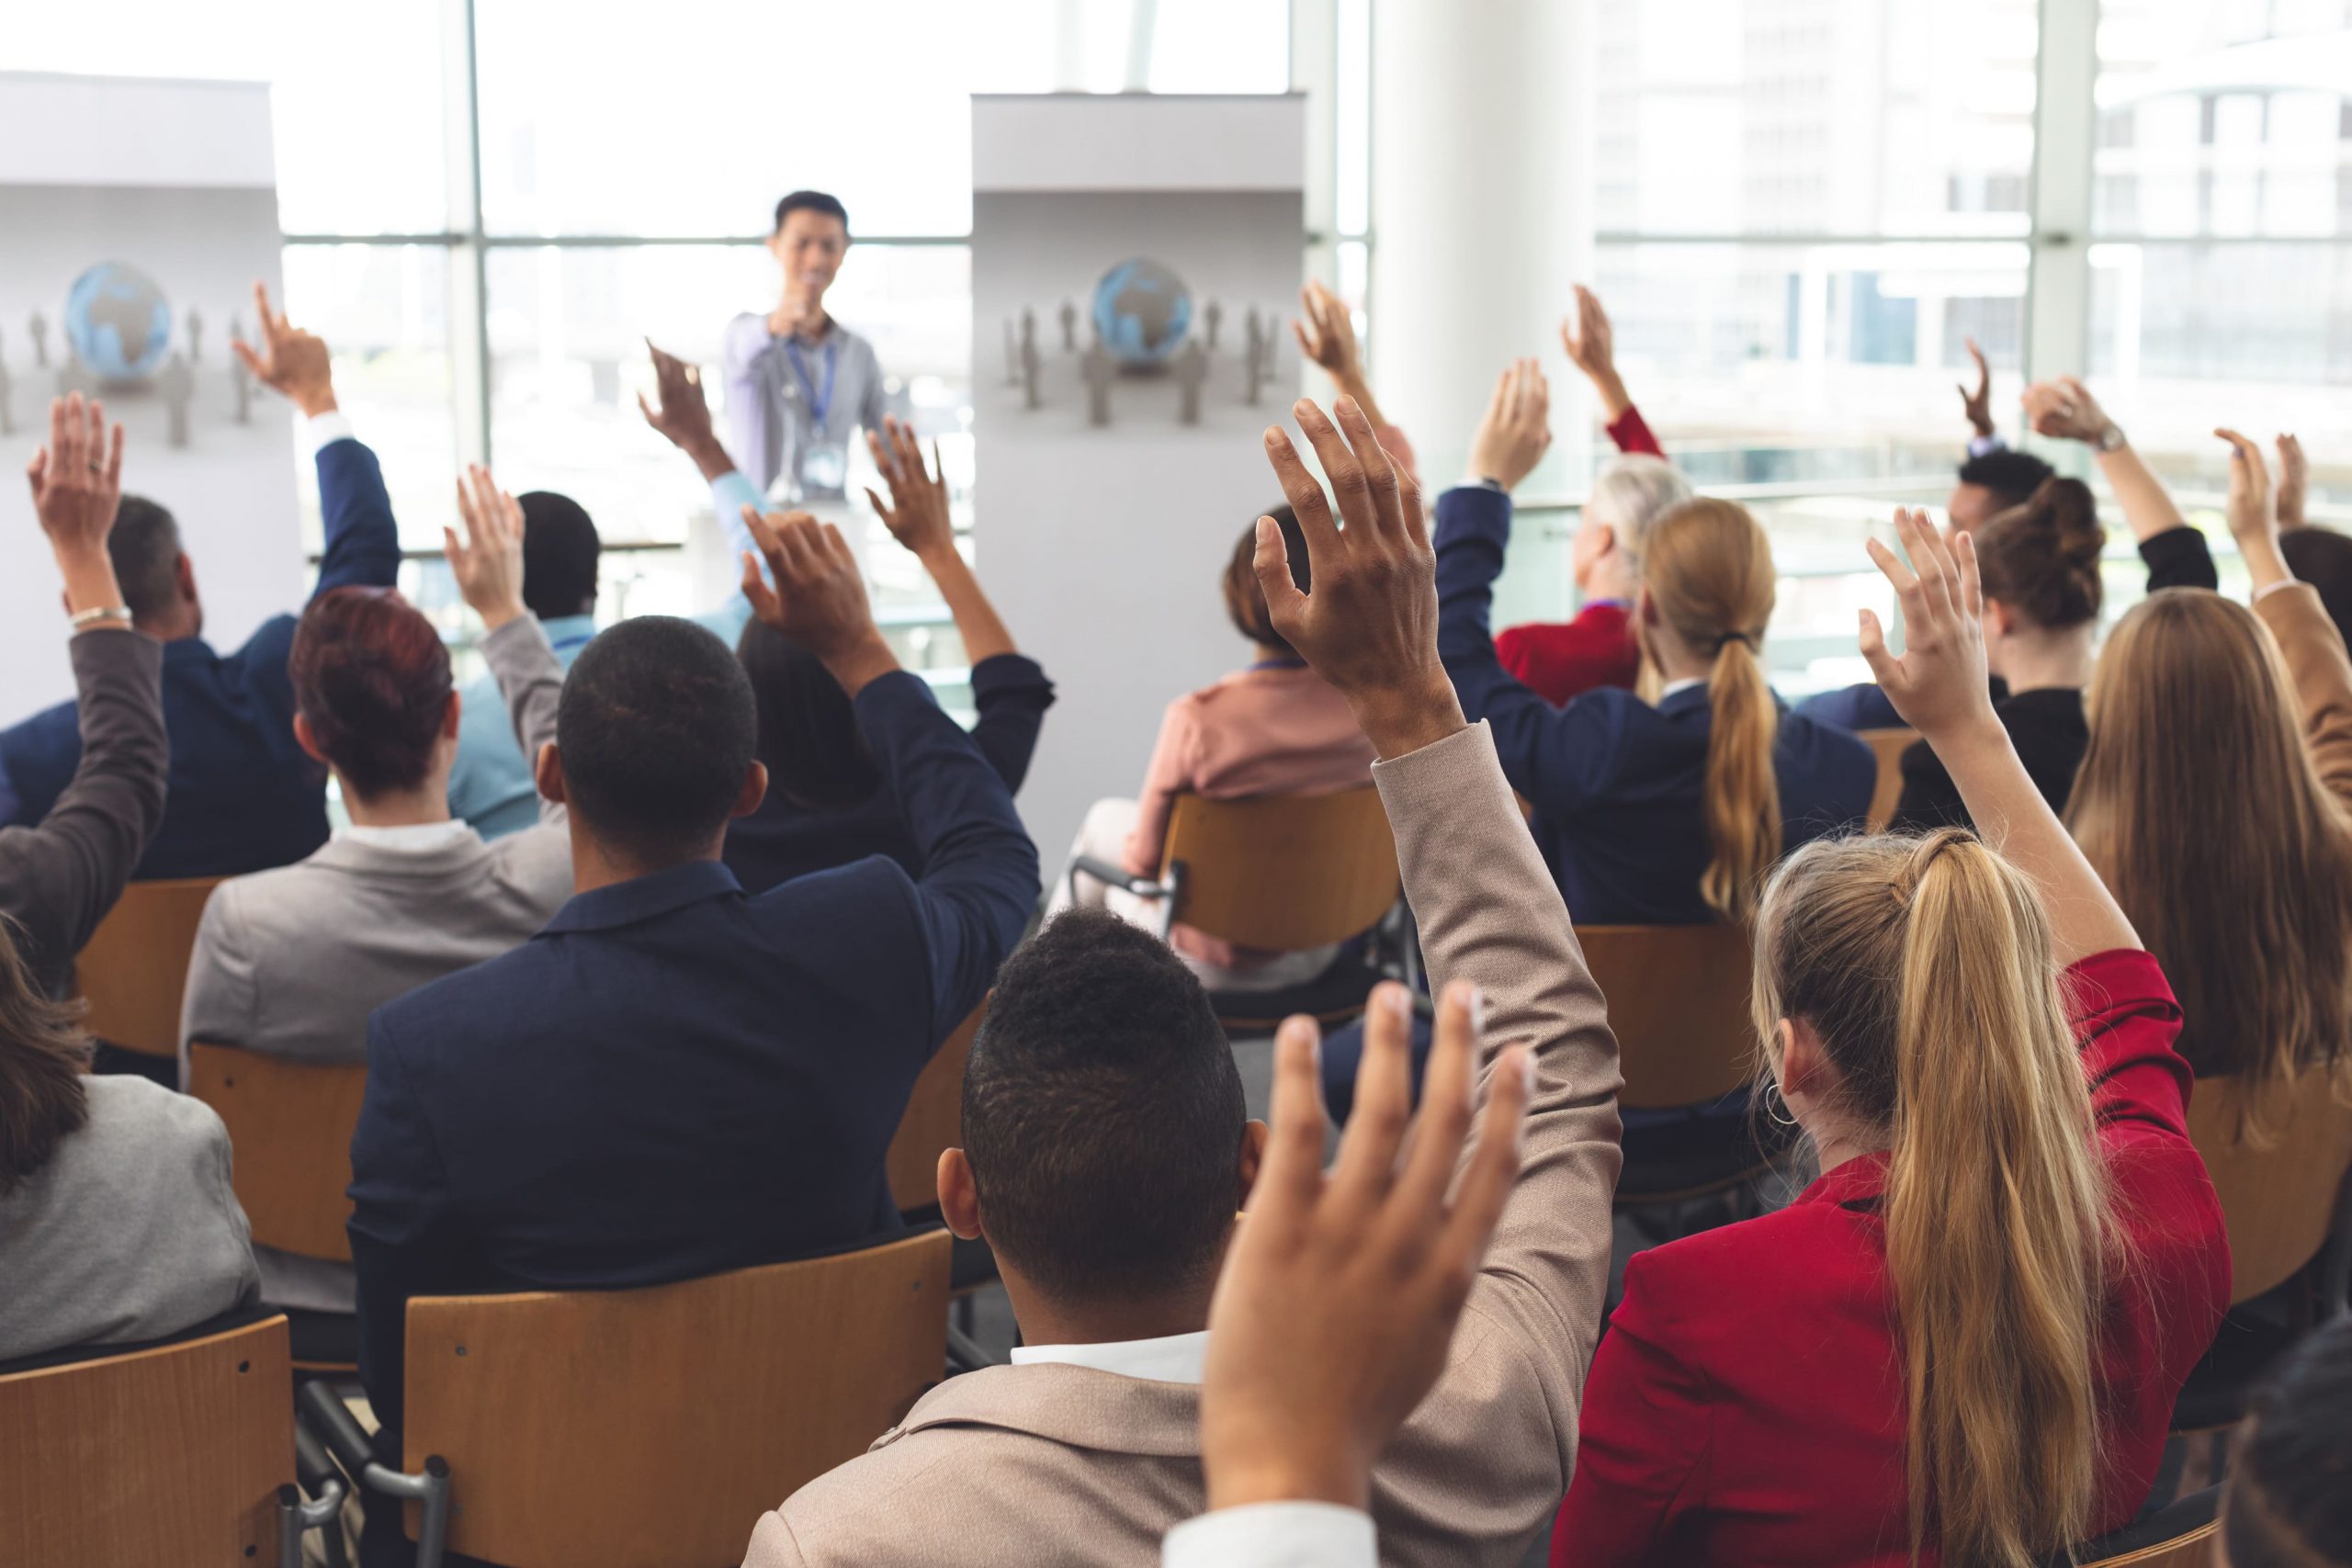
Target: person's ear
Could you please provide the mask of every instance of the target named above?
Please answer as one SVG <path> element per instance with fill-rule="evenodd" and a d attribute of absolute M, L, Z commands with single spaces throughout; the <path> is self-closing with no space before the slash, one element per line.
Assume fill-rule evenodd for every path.
<path fill-rule="evenodd" d="M 534 780 L 539 795 L 551 803 L 561 805 L 567 802 L 566 785 L 557 743 L 551 741 L 542 742 L 534 764 Z"/>
<path fill-rule="evenodd" d="M 330 761 L 323 751 L 307 717 L 298 711 L 292 718 L 293 732 L 300 747 L 310 758 L 322 764 L 331 765 Z"/>
<path fill-rule="evenodd" d="M 965 1151 L 952 1146 L 943 1150 L 937 1165 L 936 1184 L 944 1222 L 955 1235 L 967 1241 L 979 1239 L 983 1235 L 977 1188 Z"/>
<path fill-rule="evenodd" d="M 1246 1204 L 1260 1173 L 1270 1137 L 1270 1128 L 1264 1121 L 1251 1119 L 1245 1123 L 1238 1151 L 1238 1181 L 1241 1200 Z"/>
<path fill-rule="evenodd" d="M 181 598 L 192 604 L 198 601 L 198 592 L 192 560 L 187 553 L 182 552 L 176 559 L 175 572 L 177 591 Z"/>
<path fill-rule="evenodd" d="M 463 707 L 461 693 L 453 690 L 449 696 L 441 726 L 442 738 L 454 741 L 459 736 Z"/>
<path fill-rule="evenodd" d="M 1616 551 L 1616 545 L 1613 526 L 1604 523 L 1588 523 L 1580 532 L 1589 531 L 1594 535 L 1594 542 L 1590 547 L 1592 559 L 1597 562 Z"/>
<path fill-rule="evenodd" d="M 730 811 L 730 818 L 747 817 L 757 811 L 764 798 L 768 784 L 768 772 L 763 762 L 754 761 L 748 770 L 737 800 Z"/>
<path fill-rule="evenodd" d="M 1784 1017 L 1779 1023 L 1780 1049 L 1777 1066 L 1780 1092 L 1793 1112 L 1804 1115 L 1802 1106 L 1816 1102 L 1826 1095 L 1834 1076 L 1818 1033 L 1807 1021 Z"/>
<path fill-rule="evenodd" d="M 2005 637 L 2013 634 L 2016 628 L 2016 618 L 2009 607 L 1997 599 L 1987 597 L 1984 600 L 1984 618 L 1988 631 L 1993 635 Z"/>

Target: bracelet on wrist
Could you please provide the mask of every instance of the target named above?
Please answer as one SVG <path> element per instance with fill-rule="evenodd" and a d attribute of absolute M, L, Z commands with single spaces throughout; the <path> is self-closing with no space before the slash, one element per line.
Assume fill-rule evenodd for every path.
<path fill-rule="evenodd" d="M 127 626 L 133 623 L 133 611 L 127 605 L 96 606 L 73 613 L 68 617 L 71 627 L 76 631 L 96 624 L 118 621 Z"/>

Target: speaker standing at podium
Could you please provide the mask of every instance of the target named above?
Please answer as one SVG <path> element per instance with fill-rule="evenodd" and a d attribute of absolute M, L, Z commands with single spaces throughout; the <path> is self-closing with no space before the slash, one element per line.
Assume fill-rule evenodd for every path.
<path fill-rule="evenodd" d="M 740 469 L 772 500 L 796 502 L 838 499 L 843 495 L 850 440 L 860 426 L 878 431 L 887 404 L 882 373 L 871 344 L 828 316 L 822 302 L 850 244 L 845 208 L 834 197 L 821 192 L 796 191 L 777 204 L 774 231 L 765 243 L 784 271 L 781 302 L 773 312 L 739 314 L 728 326 L 722 350 L 731 453 Z"/>

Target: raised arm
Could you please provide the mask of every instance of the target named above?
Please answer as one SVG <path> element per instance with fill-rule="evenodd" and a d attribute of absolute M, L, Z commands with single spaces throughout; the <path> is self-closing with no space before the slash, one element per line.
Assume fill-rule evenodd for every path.
<path fill-rule="evenodd" d="M 2278 544 L 2281 528 L 2264 458 L 2256 444 L 2236 432 L 2225 429 L 2215 432 L 2233 447 L 2226 515 L 2254 584 L 2254 608 L 2279 646 L 2303 721 L 2307 745 L 2324 781 L 2339 799 L 2352 805 L 2352 669 L 2341 634 L 2313 589 L 2296 581 Z"/>
<path fill-rule="evenodd" d="M 564 672 L 537 617 L 529 614 L 522 597 L 524 517 L 515 497 L 498 489 L 488 468 L 473 464 L 458 478 L 458 502 L 467 537 L 445 526 L 445 553 L 463 598 L 480 617 L 485 634 L 481 645 L 507 708 L 517 743 L 526 763 L 534 767 L 541 747 L 554 740 Z M 543 824 L 565 820 L 566 807 L 541 795 L 538 814 Z"/>
<path fill-rule="evenodd" d="M 0 910 L 25 929 L 29 964 L 45 988 L 61 989 L 73 958 L 119 895 L 161 822 L 167 789 L 168 746 L 161 705 L 162 646 L 134 631 L 106 547 L 119 502 L 123 438 L 121 426 L 107 427 L 102 406 L 74 395 L 51 404 L 50 438 L 27 468 L 34 507 L 63 581 L 65 605 L 74 624 L 70 650 L 77 687 L 81 752 L 74 775 L 39 825 L 0 829 Z"/>
<path fill-rule="evenodd" d="M 1922 513 L 1896 510 L 1894 523 L 1909 566 L 1875 538 L 1866 543 L 1871 558 L 1895 588 L 1904 616 L 1906 648 L 1901 658 L 1889 652 L 1878 617 L 1867 608 L 1860 613 L 1860 649 L 1903 720 L 1919 732 L 1949 771 L 1980 837 L 2034 881 L 2048 910 L 2059 963 L 2064 966 L 2095 953 L 2142 946 L 2128 919 L 2028 775 L 1991 704 L 1981 623 L 1983 599 L 1973 538 L 1954 529 L 1949 536 L 1939 533 Z"/>
<path fill-rule="evenodd" d="M 639 406 L 649 425 L 691 459 L 711 491 L 716 519 L 733 556 L 756 549 L 752 539 L 741 520 L 743 507 L 760 508 L 765 502 L 758 485 L 742 473 L 715 433 L 699 368 L 646 341 L 656 378 L 658 406 L 638 393 Z"/>
<path fill-rule="evenodd" d="M 1607 432 L 1623 453 L 1664 457 L 1663 450 L 1629 396 L 1613 361 L 1613 328 L 1598 297 L 1589 288 L 1579 284 L 1574 288 L 1577 309 L 1574 317 L 1562 320 L 1560 330 L 1561 342 L 1568 358 L 1588 378 L 1602 404 Z"/>
<path fill-rule="evenodd" d="M 391 587 L 397 581 L 401 554 L 396 522 L 376 455 L 355 436 L 337 402 L 332 381 L 331 358 L 323 341 L 273 310 L 265 284 L 255 282 L 254 294 L 261 347 L 232 340 L 232 347 L 256 379 L 283 394 L 304 417 L 306 430 L 314 446 L 324 532 L 324 548 L 314 594 L 343 586 Z"/>
<path fill-rule="evenodd" d="M 911 427 L 886 415 L 881 429 L 865 431 L 869 451 L 892 496 L 888 504 L 869 487 L 865 496 L 896 541 L 914 555 L 939 590 L 951 613 L 971 664 L 1018 651 L 1013 638 L 956 546 L 946 487 L 935 443 L 929 469 Z"/>
<path fill-rule="evenodd" d="M 2308 481 L 2308 463 L 2298 436 L 2291 433 L 2281 433 L 2274 439 L 2279 463 L 2276 506 L 2278 527 L 2282 533 L 2305 526 Z"/>
<path fill-rule="evenodd" d="M 1342 299 L 1318 279 L 1301 288 L 1301 315 L 1292 322 L 1303 356 L 1320 367 L 1331 378 L 1336 393 L 1354 400 L 1391 458 L 1418 484 L 1419 476 L 1414 450 L 1402 431 L 1386 421 L 1378 407 L 1365 372 L 1351 310 Z"/>
<path fill-rule="evenodd" d="M 2034 430 L 2044 436 L 2079 441 L 2090 446 L 2136 540 L 2143 542 L 2169 530 L 2188 525 L 2165 490 L 2132 446 L 2124 434 L 2079 379 L 2064 378 L 2030 386 L 2022 396 L 2024 413 Z"/>
<path fill-rule="evenodd" d="M 1964 338 L 1965 348 L 1976 370 L 1976 383 L 1973 391 L 1965 382 L 1957 384 L 1956 389 L 1962 399 L 1963 413 L 1972 429 L 1971 452 L 1974 453 L 1997 445 L 1996 428 L 1990 412 L 1990 368 L 1986 357 L 1973 338 Z"/>

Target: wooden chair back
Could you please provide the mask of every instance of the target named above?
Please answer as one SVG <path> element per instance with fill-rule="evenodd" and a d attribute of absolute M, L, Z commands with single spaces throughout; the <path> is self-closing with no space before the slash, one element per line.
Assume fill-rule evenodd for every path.
<path fill-rule="evenodd" d="M 1903 753 L 1919 739 L 1917 732 L 1908 728 L 1883 728 L 1860 731 L 1859 737 L 1871 746 L 1877 763 L 1877 776 L 1866 824 L 1871 832 L 1883 831 L 1894 818 L 1902 790 L 1900 762 Z"/>
<path fill-rule="evenodd" d="M 960 1100 L 966 1066 L 978 1028 L 986 1013 L 986 999 L 939 1048 L 919 1077 L 887 1155 L 887 1171 L 894 1203 L 903 1212 L 924 1209 L 938 1202 L 936 1172 L 940 1154 L 960 1142 Z"/>
<path fill-rule="evenodd" d="M 2326 1242 L 2352 1159 L 2352 1069 L 2315 1067 L 2303 1073 L 2281 1104 L 2286 1117 L 2261 1141 L 2238 1136 L 2238 1121 L 2245 1090 L 2236 1077 L 2200 1078 L 2195 1086 L 2187 1115 L 2190 1136 L 2205 1161 L 2222 1207 L 2231 1255 L 2233 1305 L 2255 1299 L 2290 1279 L 2313 1260 Z"/>
<path fill-rule="evenodd" d="M 119 1564 L 237 1563 L 275 1561 L 277 1487 L 294 1479 L 293 1405 L 287 1320 L 276 1316 L 188 1341 L 0 1377 L 0 1433 L 7 1436 L 0 1469 L 0 1562 L 14 1564 Z"/>
<path fill-rule="evenodd" d="M 1618 1040 L 1624 1084 L 1620 1102 L 1627 1108 L 1669 1108 L 1711 1102 L 1751 1081 L 1756 1063 L 1750 1014 L 1751 937 L 1744 925 L 1712 924 L 1687 926 L 1587 926 L 1576 931 L 1589 965 L 1607 1001 L 1609 1021 Z"/>
<path fill-rule="evenodd" d="M 2081 1562 L 2079 1568 L 2208 1568 L 2214 1560 L 2214 1542 L 2220 1528 L 2219 1520 L 2210 1520 L 2170 1540 L 2156 1543 L 2115 1556 Z"/>
<path fill-rule="evenodd" d="M 232 1139 L 233 1188 L 250 1223 L 254 1243 L 305 1257 L 348 1262 L 351 1257 L 345 1224 L 349 1216 L 350 1146 L 365 1092 L 367 1071 L 364 1062 L 326 1064 L 289 1060 L 234 1047 L 193 1041 L 189 1047 L 189 1092 L 219 1113 Z"/>
<path fill-rule="evenodd" d="M 193 947 L 204 906 L 221 877 L 130 882 L 75 959 L 76 992 L 89 1003 L 83 1023 L 93 1036 L 136 1053 L 176 1060 L 183 997 Z"/>
<path fill-rule="evenodd" d="M 449 1462 L 454 1508 L 448 1549 L 519 1568 L 660 1568 L 738 1562 L 752 1522 L 811 1478 L 862 1452 L 944 1374 L 951 1238 L 933 1230 L 870 1248 L 639 1290 L 411 1299 L 406 1318 L 405 1468 L 413 1474 L 433 1453 Z"/>
<path fill-rule="evenodd" d="M 1162 866 L 1184 865 L 1184 883 L 1172 915 L 1175 920 L 1240 947 L 1295 953 L 1343 941 L 1375 925 L 1402 891 L 1394 839 L 1375 787 L 1366 786 L 1322 795 L 1213 800 L 1188 794 L 1177 797 L 1167 836 Z"/>

